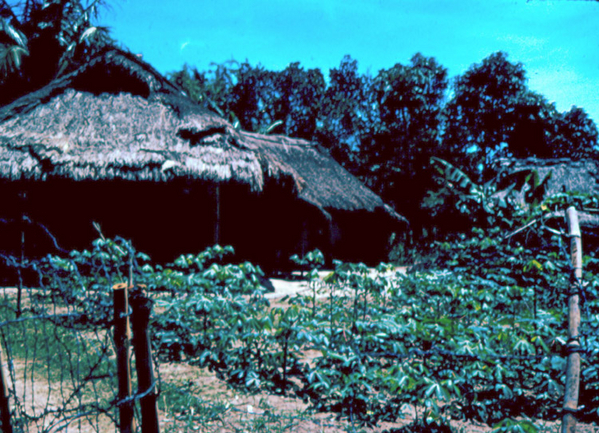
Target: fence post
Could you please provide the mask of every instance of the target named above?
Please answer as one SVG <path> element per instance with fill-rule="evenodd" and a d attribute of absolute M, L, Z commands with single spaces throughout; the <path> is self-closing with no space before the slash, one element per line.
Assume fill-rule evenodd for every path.
<path fill-rule="evenodd" d="M 150 338 L 148 332 L 148 328 L 152 307 L 152 300 L 148 298 L 143 288 L 146 286 L 140 285 L 134 288 L 131 295 L 133 342 L 136 360 L 136 365 L 138 384 L 138 394 L 144 396 L 140 398 L 141 412 L 141 429 L 142 433 L 159 433 L 159 425 L 156 401 L 157 397 L 155 386 Z"/>
<path fill-rule="evenodd" d="M 0 347 L 0 415 L 1 431 L 4 433 L 13 433 L 12 424 L 11 425 L 10 414 L 9 398 L 8 396 L 6 378 L 4 372 L 4 365 L 1 346 Z"/>
<path fill-rule="evenodd" d="M 116 348 L 117 363 L 118 385 L 119 389 L 118 398 L 120 402 L 131 397 L 130 345 L 129 336 L 129 319 L 128 288 L 126 283 L 121 283 L 113 286 L 114 314 L 114 337 Z M 121 433 L 133 433 L 134 429 L 134 400 L 129 400 L 119 405 L 119 428 Z"/>
<path fill-rule="evenodd" d="M 577 211 L 574 207 L 569 207 L 566 212 L 571 251 L 571 266 L 573 273 L 568 302 L 568 341 L 566 349 L 568 355 L 566 373 L 566 383 L 563 410 L 562 423 L 562 433 L 576 433 L 576 414 L 578 407 L 580 372 L 580 357 L 581 347 L 579 339 L 580 314 L 579 297 L 580 288 L 582 283 L 582 250 L 581 235 Z"/>

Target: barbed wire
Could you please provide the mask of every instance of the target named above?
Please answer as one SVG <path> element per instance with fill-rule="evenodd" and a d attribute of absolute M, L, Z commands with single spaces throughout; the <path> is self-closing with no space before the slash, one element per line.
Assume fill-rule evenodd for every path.
<path fill-rule="evenodd" d="M 47 314 L 32 316 L 28 316 L 11 319 L 0 322 L 0 328 L 10 325 L 26 321 L 41 320 L 47 320 L 52 321 L 55 319 L 60 319 L 68 317 L 79 318 L 85 316 L 81 313 L 65 313 L 61 314 Z"/>

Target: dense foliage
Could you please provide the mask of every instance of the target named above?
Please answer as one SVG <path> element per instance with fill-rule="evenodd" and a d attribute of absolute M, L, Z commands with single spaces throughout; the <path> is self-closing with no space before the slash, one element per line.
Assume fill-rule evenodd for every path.
<path fill-rule="evenodd" d="M 159 358 L 210 368 L 233 386 L 250 391 L 262 390 L 300 397 L 318 410 L 333 411 L 355 423 L 369 425 L 396 419 L 408 405 L 414 408 L 421 428 L 445 425 L 451 418 L 474 420 L 496 426 L 497 431 L 537 430 L 527 418 L 558 419 L 564 391 L 567 297 L 572 283 L 564 225 L 554 218 L 555 212 L 569 205 L 597 207 L 596 198 L 561 195 L 545 201 L 520 218 L 495 207 L 495 222 L 487 229 L 478 228 L 455 242 L 438 243 L 437 254 L 405 274 L 384 263 L 373 270 L 361 264 L 336 263 L 336 269 L 321 280 L 316 272 L 323 259 L 317 251 L 294 261 L 311 269 L 306 275 L 312 290 L 270 304 L 260 283 L 261 270 L 249 263 L 231 264 L 231 249 L 216 246 L 198 255 L 185 255 L 166 266 L 155 265 L 122 240 L 97 240 L 92 251 L 73 252 L 69 258 L 48 257 L 41 265 L 44 286 L 70 304 L 77 301 L 87 306 L 86 322 L 110 324 L 109 287 L 115 282 L 126 281 L 132 265 L 134 282 L 146 285 L 155 301 L 153 321 L 153 344 Z M 580 402 L 582 420 L 599 422 L 599 281 L 596 277 L 599 261 L 592 256 L 584 256 L 582 344 L 584 348 Z"/>
<path fill-rule="evenodd" d="M 441 262 L 449 271 L 415 272 L 403 277 L 384 265 L 374 273 L 361 265 L 340 264 L 328 278 L 329 286 L 318 289 L 319 296 L 315 305 L 311 296 L 293 298 L 289 307 L 268 309 L 266 305 L 242 297 L 192 292 L 167 303 L 168 317 L 157 316 L 158 347 L 165 356 L 179 359 L 183 355 L 172 352 L 173 340 L 193 364 L 208 366 L 238 386 L 295 394 L 310 401 L 316 409 L 337 411 L 354 421 L 368 424 L 395 419 L 405 404 L 415 404 L 424 423 L 442 418 L 457 417 L 494 424 L 511 417 L 525 416 L 550 419 L 558 417 L 563 394 L 566 297 L 569 279 L 566 262 L 559 249 L 543 253 L 525 248 L 521 245 L 498 243 L 501 233 L 478 231 L 473 238 L 456 245 L 443 245 Z M 585 418 L 597 421 L 597 339 L 596 301 L 597 281 L 588 273 L 585 329 L 587 354 L 585 358 L 581 403 L 586 406 Z M 587 267 L 594 271 L 598 263 L 587 257 Z M 175 340 L 172 329 L 184 329 Z"/>

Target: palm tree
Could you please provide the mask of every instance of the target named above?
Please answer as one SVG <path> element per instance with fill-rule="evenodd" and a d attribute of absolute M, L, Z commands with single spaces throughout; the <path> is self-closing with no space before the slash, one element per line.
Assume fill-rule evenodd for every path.
<path fill-rule="evenodd" d="M 0 106 L 5 104 L 24 94 L 42 87 L 53 79 L 71 71 L 84 63 L 93 54 L 104 47 L 115 42 L 108 36 L 108 29 L 94 24 L 98 14 L 98 9 L 105 4 L 103 0 L 28 0 L 13 1 L 0 0 Z"/>

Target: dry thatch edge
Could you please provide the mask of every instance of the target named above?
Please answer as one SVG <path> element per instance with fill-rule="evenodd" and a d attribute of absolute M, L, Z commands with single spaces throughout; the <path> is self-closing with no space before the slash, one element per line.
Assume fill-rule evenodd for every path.
<path fill-rule="evenodd" d="M 0 124 L 0 147 L 4 147 L 4 160 L 19 160 L 22 172 L 15 168 L 0 170 L 0 175 L 14 180 L 22 178 L 43 180 L 49 177 L 64 177 L 76 180 L 93 179 L 113 179 L 167 181 L 177 177 L 225 182 L 236 181 L 249 184 L 254 191 L 261 191 L 265 183 L 262 168 L 253 151 L 243 150 L 229 145 L 229 140 L 221 134 L 205 137 L 206 144 L 192 146 L 186 141 L 176 136 L 177 119 L 167 112 L 166 107 L 155 102 L 151 103 L 129 94 L 95 96 L 67 88 L 63 94 L 57 95 L 46 104 L 39 105 L 27 113 Z M 163 130 L 135 132 L 129 123 L 129 118 L 111 114 L 110 108 L 119 101 L 134 110 L 141 110 L 145 113 L 152 113 L 162 119 Z M 56 107 L 71 110 L 79 104 L 104 111 L 111 118 L 105 122 L 103 116 L 94 122 L 97 117 L 78 119 L 76 113 L 71 113 L 64 122 L 63 117 L 52 114 Z M 185 119 L 185 126 L 216 124 L 193 119 L 188 115 Z M 117 129 L 123 129 L 122 121 L 126 121 L 125 130 L 131 132 L 126 138 Z M 64 127 L 72 122 L 76 122 L 68 133 Z M 44 125 L 40 125 L 39 117 L 49 119 Z M 220 118 L 217 126 L 221 131 L 224 123 Z M 172 161 L 168 168 L 163 165 L 168 161 Z M 85 126 L 99 124 L 101 128 Z M 30 129 L 41 128 L 43 132 Z M 108 124 L 113 127 L 105 131 Z M 47 114 L 39 116 L 40 111 Z M 48 113 L 54 118 L 47 118 Z M 49 113 L 47 107 L 52 107 Z"/>
<path fill-rule="evenodd" d="M 352 176 L 328 155 L 321 153 L 315 145 L 305 140 L 276 135 L 267 136 L 243 131 L 239 134 L 241 139 L 249 148 L 254 149 L 268 159 L 274 162 L 281 171 L 290 173 L 299 185 L 300 197 L 319 203 L 322 207 L 349 210 L 365 209 L 371 211 L 383 206 L 382 200 Z"/>

